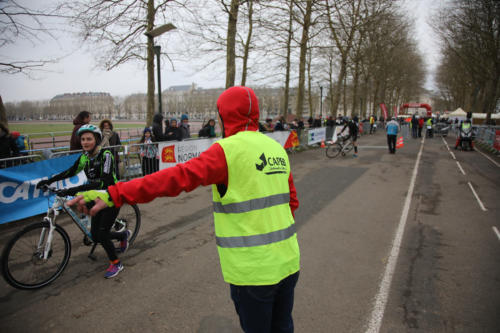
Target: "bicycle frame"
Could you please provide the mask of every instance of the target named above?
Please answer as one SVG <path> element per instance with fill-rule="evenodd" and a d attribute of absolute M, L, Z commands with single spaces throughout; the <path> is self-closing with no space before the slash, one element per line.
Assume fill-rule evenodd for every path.
<path fill-rule="evenodd" d="M 353 147 L 353 143 L 351 139 L 347 139 L 347 140 L 344 141 L 344 140 L 338 142 L 338 143 L 341 147 L 341 153 L 349 152 L 352 148 Z"/>
<path fill-rule="evenodd" d="M 50 208 L 48 209 L 47 214 L 44 218 L 44 221 L 49 222 L 50 227 L 45 244 L 45 247 L 43 253 L 43 259 L 47 260 L 50 253 L 51 248 L 51 244 L 56 224 L 55 222 L 61 211 L 61 207 L 70 216 L 73 221 L 84 234 L 92 241 L 92 236 L 90 232 L 82 220 L 78 216 L 70 207 L 65 204 L 67 200 L 63 197 L 56 195 L 54 199 L 54 202 Z M 46 230 L 43 228 L 38 244 L 38 249 L 42 248 L 44 242 Z"/>

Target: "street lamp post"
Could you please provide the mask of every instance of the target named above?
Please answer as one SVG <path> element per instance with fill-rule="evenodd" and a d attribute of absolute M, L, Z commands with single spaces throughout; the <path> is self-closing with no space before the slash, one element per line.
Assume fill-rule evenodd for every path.
<path fill-rule="evenodd" d="M 161 83 L 160 66 L 160 62 L 161 46 L 159 45 L 154 45 L 154 51 L 157 57 L 157 70 L 158 90 L 158 96 L 159 106 L 158 111 L 161 115 L 162 113 L 162 102 Z"/>
<path fill-rule="evenodd" d="M 324 87 L 320 86 L 320 119 L 322 119 L 322 115 L 323 103 L 323 97 L 322 99 L 323 92 L 323 88 Z"/>
<path fill-rule="evenodd" d="M 160 66 L 160 62 L 161 46 L 159 45 L 153 45 L 154 52 L 157 57 L 157 66 L 158 88 L 159 110 L 160 115 L 162 113 L 161 90 Z M 161 35 L 162 34 L 177 28 L 171 23 L 167 23 L 144 33 L 147 37 L 152 39 Z"/>

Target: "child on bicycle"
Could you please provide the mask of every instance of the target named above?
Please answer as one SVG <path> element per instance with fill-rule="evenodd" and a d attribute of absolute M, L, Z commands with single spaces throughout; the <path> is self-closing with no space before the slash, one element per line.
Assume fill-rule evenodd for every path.
<path fill-rule="evenodd" d="M 82 126 L 77 133 L 82 145 L 84 151 L 72 166 L 68 169 L 46 180 L 42 180 L 37 184 L 37 188 L 41 188 L 54 182 L 68 178 L 76 175 L 83 170 L 88 180 L 87 184 L 71 188 L 65 189 L 58 195 L 74 195 L 78 192 L 94 189 L 107 189 L 108 186 L 113 185 L 117 182 L 115 171 L 115 163 L 113 153 L 109 150 L 101 148 L 100 144 L 102 139 L 102 135 L 99 128 L 90 124 Z M 116 252 L 112 239 L 120 240 L 120 251 L 123 252 L 128 248 L 128 239 L 130 235 L 130 231 L 120 232 L 111 232 L 110 230 L 119 212 L 119 208 L 113 207 L 108 207 L 91 219 L 91 233 L 94 242 L 99 242 L 105 250 L 110 261 L 110 265 L 106 271 L 105 278 L 111 278 L 117 275 L 124 268 L 117 256 Z"/>

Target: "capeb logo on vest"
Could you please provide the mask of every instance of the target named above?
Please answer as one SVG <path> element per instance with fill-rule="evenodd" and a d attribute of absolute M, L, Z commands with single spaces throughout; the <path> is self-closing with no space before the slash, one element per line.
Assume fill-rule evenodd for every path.
<path fill-rule="evenodd" d="M 267 175 L 275 174 L 280 173 L 286 173 L 287 166 L 286 161 L 284 158 L 280 157 L 266 157 L 264 153 L 262 153 L 262 154 L 259 158 L 261 162 L 260 164 L 255 164 L 256 168 L 258 171 L 262 171 Z"/>

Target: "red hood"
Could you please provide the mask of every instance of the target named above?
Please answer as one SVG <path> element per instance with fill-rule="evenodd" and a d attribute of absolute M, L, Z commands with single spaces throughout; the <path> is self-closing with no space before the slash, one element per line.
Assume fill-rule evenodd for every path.
<path fill-rule="evenodd" d="M 219 97 L 217 102 L 217 106 L 220 117 L 222 120 L 224 131 L 224 137 L 228 137 L 242 131 L 248 130 L 251 131 L 257 131 L 258 127 L 259 113 L 258 100 L 253 90 L 250 88 L 242 86 L 237 86 L 235 87 L 231 87 L 224 91 Z"/>

